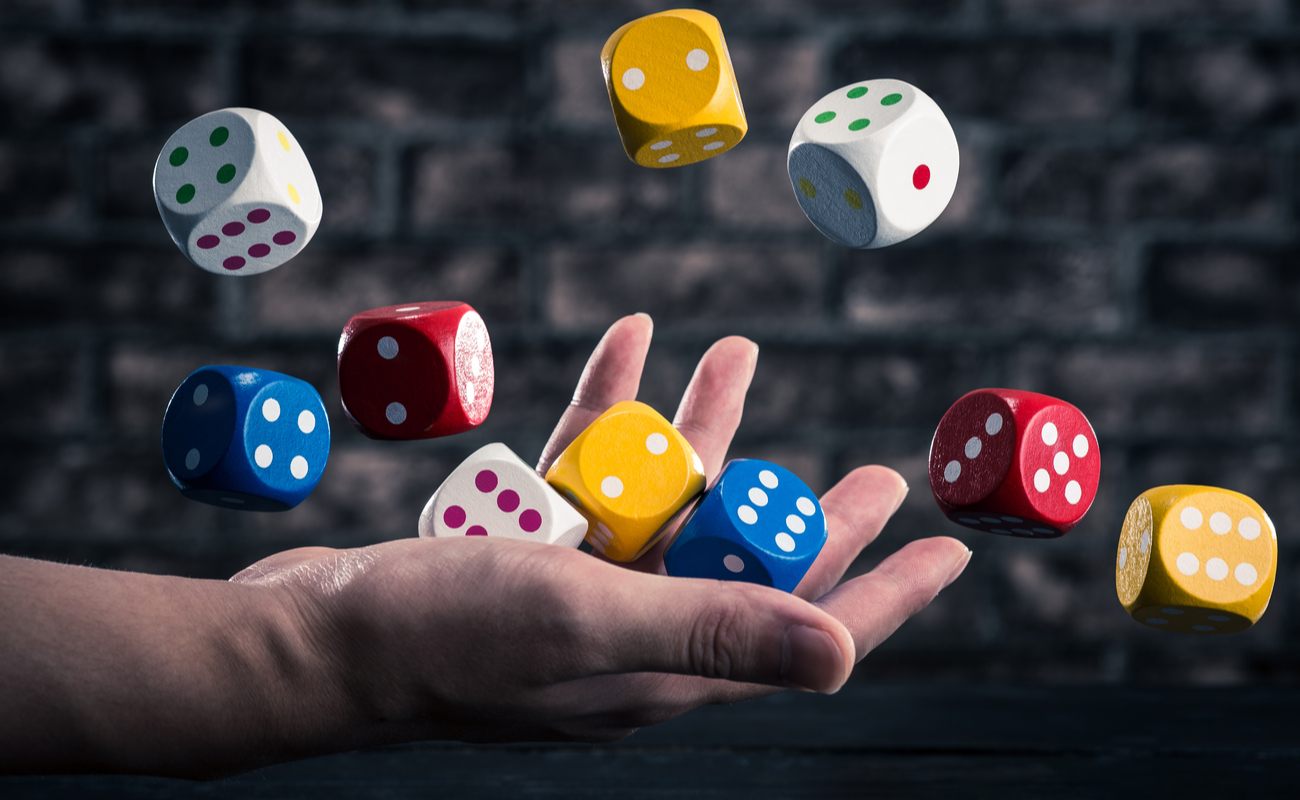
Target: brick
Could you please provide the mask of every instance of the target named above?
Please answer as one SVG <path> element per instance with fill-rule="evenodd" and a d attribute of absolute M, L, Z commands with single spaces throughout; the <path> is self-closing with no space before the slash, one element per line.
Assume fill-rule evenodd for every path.
<path fill-rule="evenodd" d="M 1215 36 L 1201 39 L 1189 39 L 1152 36 L 1144 40 L 1139 54 L 1138 79 L 1139 100 L 1145 112 L 1152 117 L 1173 120 L 1198 129 L 1213 128 L 1245 129 L 1255 126 L 1293 122 L 1300 112 L 1300 57 L 1293 43 L 1283 40 L 1265 40 Z"/>
<path fill-rule="evenodd" d="M 788 146 L 784 143 L 746 142 L 724 157 L 712 159 L 701 167 L 706 179 L 706 199 L 710 214 L 716 220 L 738 228 L 747 229 L 807 231 L 811 227 L 793 194 L 786 164 Z"/>
<path fill-rule="evenodd" d="M 1085 2 L 1061 2 L 1057 0 L 998 0 L 997 13 L 1009 22 L 1016 24 L 1027 22 L 1084 22 L 1102 25 L 1153 24 L 1179 24 L 1191 20 L 1201 23 L 1212 21 L 1226 24 L 1257 23 L 1284 20 L 1286 15 L 1286 0 L 1167 0 L 1157 3 L 1131 2 L 1127 0 L 1089 0 Z"/>
<path fill-rule="evenodd" d="M 0 19 L 9 22 L 41 22 L 62 21 L 75 19 L 83 14 L 83 0 L 8 0 L 0 10 Z"/>
<path fill-rule="evenodd" d="M 840 425 L 852 429 L 892 427 L 908 427 L 931 432 L 951 404 L 968 391 L 999 383 L 999 361 L 988 349 L 965 346 L 941 347 L 894 347 L 866 345 L 848 349 L 843 358 L 842 370 L 832 384 L 837 396 L 836 417 Z M 819 419 L 813 419 L 812 424 L 825 424 Z"/>
<path fill-rule="evenodd" d="M 78 211 L 80 187 L 77 178 L 73 148 L 68 144 L 55 141 L 2 139 L 0 143 L 0 211 L 3 215 L 3 224 L 22 222 L 68 223 L 74 221 Z"/>
<path fill-rule="evenodd" d="M 613 118 L 599 58 L 599 54 L 605 40 L 603 36 L 576 37 L 564 36 L 553 41 L 546 51 L 550 69 L 547 102 L 550 123 L 555 126 L 585 130 L 598 130 L 615 136 Z"/>
<path fill-rule="evenodd" d="M 342 17 L 361 16 L 373 19 L 377 11 L 374 3 L 358 3 L 354 0 L 292 0 L 268 5 L 258 0 L 192 0 L 182 7 L 167 0 L 95 0 L 100 14 L 111 19 L 178 19 L 189 21 L 199 18 L 207 18 L 221 22 L 248 19 L 266 19 L 282 22 L 285 18 L 305 22 L 320 22 L 323 18 L 329 20 Z"/>
<path fill-rule="evenodd" d="M 1250 329 L 1274 326 L 1280 328 L 1290 327 L 1300 313 L 1300 279 L 1294 268 L 1300 253 L 1296 248 L 1185 246 L 1166 246 L 1155 250 L 1142 288 L 1146 315 L 1159 324 L 1191 329 Z"/>
<path fill-rule="evenodd" d="M 736 73 L 744 107 L 751 130 L 758 132 L 771 131 L 786 138 L 810 105 L 832 88 L 826 85 L 823 69 L 822 47 L 815 41 L 786 34 L 778 38 L 729 37 L 727 42 Z"/>
<path fill-rule="evenodd" d="M 83 373 L 87 363 L 84 355 L 90 342 L 81 342 L 68 338 L 52 339 L 34 337 L 0 341 L 0 361 L 5 367 L 0 373 L 0 409 L 4 410 L 0 430 L 23 436 L 46 435 L 51 437 L 89 431 L 94 425 L 88 415 L 87 397 L 83 387 Z"/>
<path fill-rule="evenodd" d="M 933 25 L 959 18 L 965 9 L 962 0 L 887 0 L 871 3 L 868 9 L 853 0 L 813 0 L 809 2 L 794 0 L 716 0 L 708 5 L 708 10 L 716 15 L 726 24 L 730 21 L 738 26 L 753 25 L 757 20 L 770 25 L 793 22 L 815 25 L 825 20 L 848 21 L 876 26 L 910 23 Z"/>
<path fill-rule="evenodd" d="M 858 327 L 875 330 L 915 330 L 924 332 L 972 330 L 985 331 L 1035 329 L 1048 325 L 1054 330 L 1105 330 L 1114 328 L 1120 316 L 1112 255 L 1106 248 L 1094 245 L 1036 244 L 1003 240 L 971 242 L 917 242 L 875 251 L 853 252 L 849 258 L 844 293 L 846 316 Z"/>
<path fill-rule="evenodd" d="M 705 319 L 713 323 L 742 321 L 767 326 L 778 320 L 798 325 L 815 316 L 822 291 L 823 279 L 818 268 L 816 251 L 808 248 L 768 247 L 740 244 L 725 246 L 703 242 L 673 246 L 654 244 L 632 251 L 615 249 L 556 246 L 548 254 L 547 263 L 550 286 L 546 301 L 547 317 L 559 328 L 603 326 L 622 314 L 645 311 L 664 324 L 687 324 Z"/>

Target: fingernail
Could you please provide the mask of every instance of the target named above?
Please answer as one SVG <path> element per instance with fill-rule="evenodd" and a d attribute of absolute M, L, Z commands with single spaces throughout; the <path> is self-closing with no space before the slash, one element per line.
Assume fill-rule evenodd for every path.
<path fill-rule="evenodd" d="M 633 316 L 642 318 L 649 322 L 653 324 L 653 320 L 649 314 L 645 312 L 636 312 Z"/>
<path fill-rule="evenodd" d="M 910 491 L 910 487 L 905 480 L 902 480 L 902 488 L 898 496 L 891 514 L 896 513 L 904 502 Z"/>
<path fill-rule="evenodd" d="M 843 659 L 839 648 L 832 637 L 824 631 L 804 625 L 794 625 L 787 628 L 783 642 L 780 678 L 790 685 L 821 693 L 833 693 L 840 688 L 839 676 Z"/>
<path fill-rule="evenodd" d="M 953 570 L 942 586 L 944 590 L 955 581 L 963 572 L 969 563 L 972 557 L 972 551 L 966 547 L 965 555 L 959 559 L 955 565 Z"/>

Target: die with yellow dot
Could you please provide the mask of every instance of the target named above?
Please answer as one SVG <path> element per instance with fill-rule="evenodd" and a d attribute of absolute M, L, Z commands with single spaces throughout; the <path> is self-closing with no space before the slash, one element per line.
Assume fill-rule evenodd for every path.
<path fill-rule="evenodd" d="M 1116 560 L 1116 587 L 1121 604 L 1138 621 L 1154 627 L 1190 633 L 1224 633 L 1244 630 L 1259 620 L 1267 608 L 1274 584 L 1278 552 L 1275 527 L 1260 505 L 1244 494 L 1220 488 L 1186 485 L 1154 487 L 1140 495 L 1131 505 L 1123 523 Z"/>
<path fill-rule="evenodd" d="M 590 524 L 587 539 L 595 551 L 614 561 L 626 562 L 634 560 L 652 547 L 666 521 L 706 487 L 702 462 L 688 442 L 663 416 L 646 404 L 626 400 L 611 407 L 581 432 L 556 460 L 546 474 L 546 481 L 574 503 Z"/>
<path fill-rule="evenodd" d="M 655 13 L 627 23 L 612 34 L 602 49 L 601 58 L 604 76 L 619 133 L 628 156 L 639 165 L 653 168 L 674 167 L 700 162 L 733 148 L 747 133 L 747 124 L 732 64 L 718 19 L 707 13 L 689 8 Z"/>

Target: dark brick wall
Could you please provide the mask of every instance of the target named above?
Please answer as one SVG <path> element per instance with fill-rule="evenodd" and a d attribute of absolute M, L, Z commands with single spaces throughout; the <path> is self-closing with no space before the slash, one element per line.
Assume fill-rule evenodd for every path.
<path fill-rule="evenodd" d="M 736 331 L 757 338 L 764 352 L 736 452 L 780 458 L 821 488 L 854 464 L 876 460 L 902 469 L 914 492 L 876 551 L 928 533 L 958 533 L 977 550 L 968 576 L 868 662 L 863 678 L 1293 683 L 1300 674 L 1298 561 L 1300 238 L 1300 3 L 1293 0 L 857 0 L 700 2 L 722 18 L 750 117 L 751 135 L 735 152 L 695 168 L 652 173 L 621 155 L 596 62 L 605 35 L 628 18 L 664 6 L 654 2 L 253 2 L 249 0 L 11 0 L 0 6 L 0 544 L 6 553 L 219 578 L 276 549 L 311 543 L 357 545 L 413 533 L 417 512 L 442 475 L 473 447 L 498 438 L 535 457 L 599 331 L 618 314 L 647 309 L 659 322 L 646 399 L 670 412 L 695 359 L 714 337 Z M 949 111 L 964 151 L 959 190 L 943 219 L 917 240 L 879 253 L 832 248 L 806 223 L 792 199 L 782 159 L 790 129 L 809 102 L 848 80 L 890 75 L 919 83 Z M 150 165 L 166 135 L 195 114 L 236 103 L 263 107 L 285 119 L 309 150 L 326 198 L 326 222 L 313 245 L 290 265 L 258 279 L 220 279 L 188 266 L 167 240 L 150 198 Z M 938 517 L 924 480 L 925 455 L 936 418 L 964 390 L 995 383 L 1057 393 L 1081 405 L 1098 427 L 1105 459 L 1103 493 L 1085 525 L 1058 542 L 1010 541 L 953 530 Z M 1218 483 L 1252 493 L 1276 518 L 1283 558 L 1272 610 L 1252 633 L 1198 641 L 1159 635 L 1127 621 L 1114 598 L 1112 568 L 1118 525 L 1129 499 L 1148 486 L 1178 481 Z M 244 516 L 186 502 L 169 486 L 160 462 L 157 425 L 172 388 L 194 366 L 227 360 L 280 369 L 310 379 L 327 395 L 336 446 L 322 487 L 297 511 Z M 351 311 L 374 305 L 448 296 L 472 301 L 487 317 L 499 355 L 496 409 L 482 431 L 446 441 L 381 445 L 354 433 L 339 413 L 332 361 L 337 332 Z"/>

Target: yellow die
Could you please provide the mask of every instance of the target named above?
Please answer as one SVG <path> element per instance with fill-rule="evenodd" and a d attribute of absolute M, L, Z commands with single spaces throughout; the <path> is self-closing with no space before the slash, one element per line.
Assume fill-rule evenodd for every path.
<path fill-rule="evenodd" d="M 654 544 L 660 531 L 669 518 L 705 488 L 705 478 L 701 461 L 685 438 L 655 409 L 634 400 L 616 403 L 581 432 L 549 468 L 545 480 L 574 503 L 590 523 L 587 539 L 594 549 L 612 560 L 624 562 L 635 560 Z"/>
<path fill-rule="evenodd" d="M 681 166 L 705 160 L 733 148 L 747 133 L 747 125 L 731 61 L 718 19 L 705 12 L 681 8 L 649 15 L 627 23 L 613 33 L 603 47 L 601 57 L 605 80 L 619 133 L 628 156 L 639 165 L 656 168 Z"/>
<path fill-rule="evenodd" d="M 1259 504 L 1243 494 L 1215 487 L 1177 485 L 1152 488 L 1139 496 L 1129 508 L 1122 527 L 1116 563 L 1116 588 L 1122 606 L 1138 621 L 1164 629 L 1198 633 L 1236 632 L 1246 629 L 1259 620 L 1267 608 L 1274 584 L 1278 552 L 1275 527 Z"/>

